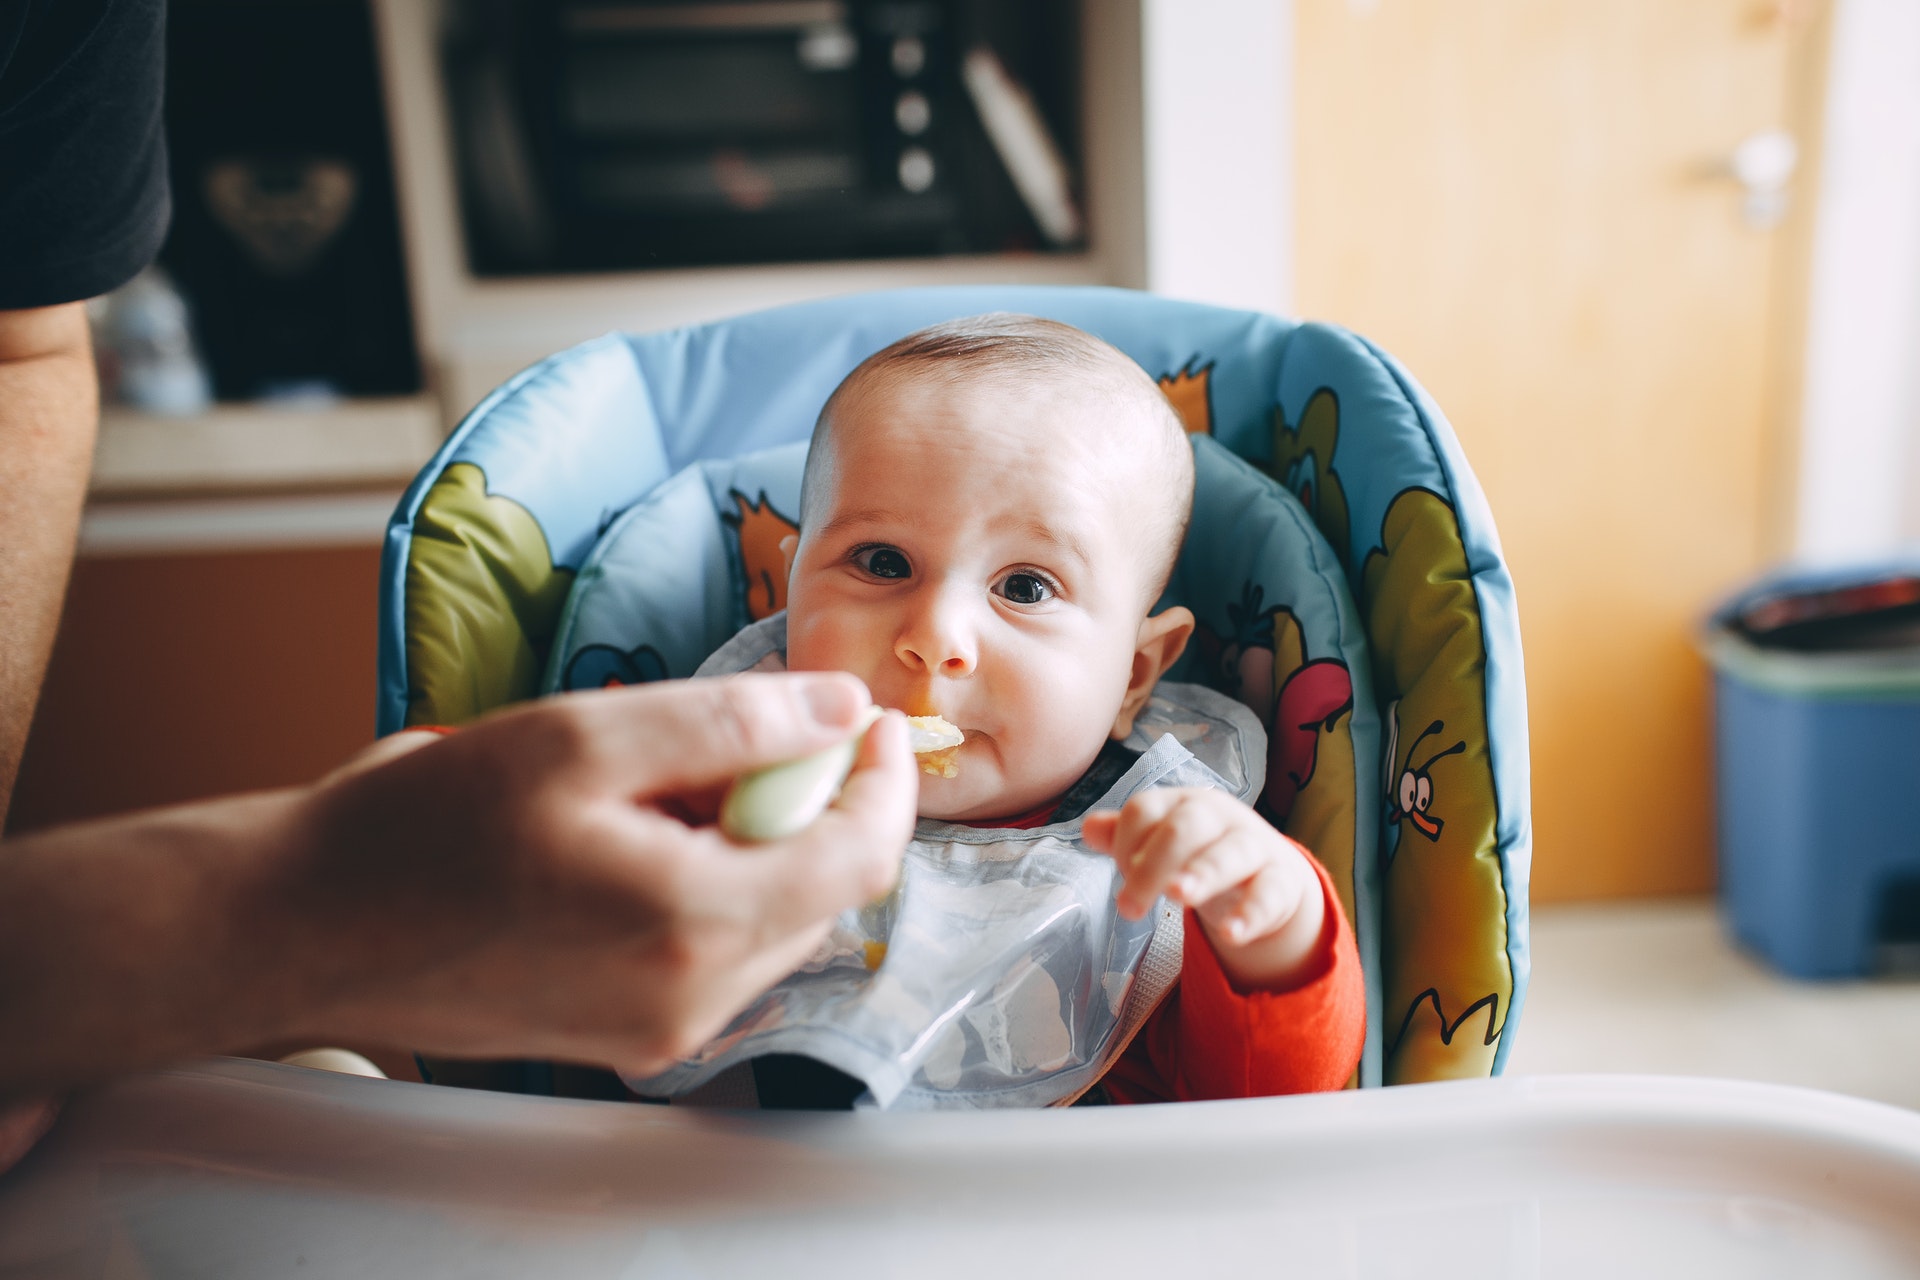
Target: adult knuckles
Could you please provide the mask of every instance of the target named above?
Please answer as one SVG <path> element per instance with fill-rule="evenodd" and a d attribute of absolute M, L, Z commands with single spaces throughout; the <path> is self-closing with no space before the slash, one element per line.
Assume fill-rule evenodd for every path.
<path fill-rule="evenodd" d="M 643 964 L 644 973 L 640 976 L 669 1001 L 670 1008 L 677 1003 L 677 998 L 706 974 L 713 958 L 701 939 L 690 929 L 670 926 L 661 931 Z"/>
<path fill-rule="evenodd" d="M 484 831 L 527 886 L 555 894 L 574 887 L 594 863 L 589 854 L 609 841 L 606 817 L 595 804 L 559 793 L 553 787 L 503 780 L 488 794 L 475 797 L 485 818 Z"/>
<path fill-rule="evenodd" d="M 738 943 L 733 925 L 701 904 L 709 904 L 715 889 L 699 859 L 672 856 L 651 870 L 644 883 L 634 887 L 633 913 L 653 917 L 654 938 L 645 963 L 657 970 L 657 977 L 671 993 L 690 990 L 733 967 Z"/>
<path fill-rule="evenodd" d="M 704 681 L 695 686 L 703 696 L 706 705 L 693 732 L 703 735 L 708 753 L 719 759 L 758 759 L 773 754 L 778 729 L 791 717 L 788 698 L 767 681 L 734 680 Z"/>
<path fill-rule="evenodd" d="M 535 766 L 555 771 L 572 770 L 595 759 L 600 754 L 602 736 L 589 709 L 582 700 L 563 698 L 547 701 L 526 712 L 522 723 L 515 726 L 519 739 L 514 753 Z"/>

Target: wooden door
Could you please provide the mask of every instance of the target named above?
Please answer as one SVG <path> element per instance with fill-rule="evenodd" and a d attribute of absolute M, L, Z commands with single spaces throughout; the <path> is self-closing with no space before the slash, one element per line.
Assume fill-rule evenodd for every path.
<path fill-rule="evenodd" d="M 1775 359 L 1799 334 L 1795 260 L 1810 197 L 1798 182 L 1785 224 L 1766 230 L 1746 224 L 1740 187 L 1712 172 L 1739 141 L 1765 129 L 1793 129 L 1806 155 L 1822 18 L 1812 7 L 1741 0 L 1296 0 L 1297 298 L 1300 315 L 1349 324 L 1400 357 L 1444 407 L 1487 491 L 1518 587 L 1530 699 L 1537 899 L 1699 891 L 1713 883 L 1709 681 L 1692 639 L 1703 610 L 1786 542 L 1781 408 L 1793 394 L 1792 362 Z"/>

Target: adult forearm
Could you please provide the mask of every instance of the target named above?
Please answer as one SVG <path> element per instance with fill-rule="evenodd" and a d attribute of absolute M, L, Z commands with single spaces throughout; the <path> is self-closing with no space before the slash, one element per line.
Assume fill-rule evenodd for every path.
<path fill-rule="evenodd" d="M 290 1011 L 312 1003 L 315 993 L 298 990 L 302 969 L 288 964 L 288 953 L 310 952 L 310 939 L 290 936 L 273 879 L 299 833 L 301 792 L 258 794 L 54 830 L 0 844 L 0 1103 L 193 1054 L 237 1049 L 274 1039 L 289 1029 Z"/>
<path fill-rule="evenodd" d="M 287 1041 L 410 1045 L 451 1056 L 552 1058 L 654 1071 L 701 1044 L 752 996 L 803 962 L 839 911 L 885 894 L 911 832 L 917 788 L 904 720 L 891 714 L 868 729 L 840 799 L 803 832 L 744 851 L 704 819 L 725 781 L 844 740 L 861 726 L 871 695 L 851 676 L 748 676 L 571 695 L 495 714 L 452 737 L 397 734 L 315 784 L 50 830 L 0 844 L 0 1149 L 8 1102 L 182 1057 Z"/>
<path fill-rule="evenodd" d="M 57 625 L 91 464 L 97 421 L 97 393 L 84 309 L 77 303 L 27 311 L 0 311 L 0 819 L 4 818 Z"/>

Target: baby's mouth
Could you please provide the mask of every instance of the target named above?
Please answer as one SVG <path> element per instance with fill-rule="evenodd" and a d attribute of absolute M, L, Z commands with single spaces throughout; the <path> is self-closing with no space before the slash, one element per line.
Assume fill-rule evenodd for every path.
<path fill-rule="evenodd" d="M 957 775 L 956 755 L 964 741 L 963 732 L 936 714 L 908 717 L 909 744 L 925 774 L 949 779 Z"/>
<path fill-rule="evenodd" d="M 908 716 L 909 748 L 916 754 L 924 754 L 960 746 L 964 738 L 963 732 L 940 716 L 936 715 Z"/>

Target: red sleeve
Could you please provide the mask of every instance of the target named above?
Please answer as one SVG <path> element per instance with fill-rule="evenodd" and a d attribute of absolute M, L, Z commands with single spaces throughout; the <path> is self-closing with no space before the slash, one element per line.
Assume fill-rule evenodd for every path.
<path fill-rule="evenodd" d="M 1225 974 L 1197 918 L 1187 912 L 1181 978 L 1101 1083 L 1116 1104 L 1268 1096 L 1336 1090 L 1346 1086 L 1359 1060 L 1365 1032 L 1365 986 L 1353 934 L 1325 869 L 1309 855 L 1324 894 L 1326 925 L 1316 959 L 1296 985 L 1284 991 L 1237 991 Z"/>

